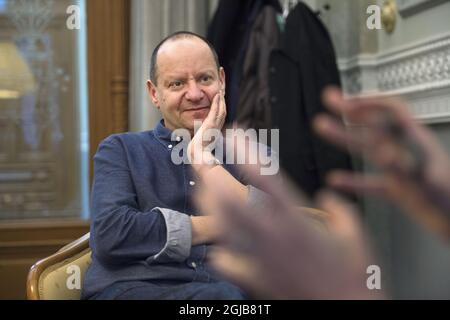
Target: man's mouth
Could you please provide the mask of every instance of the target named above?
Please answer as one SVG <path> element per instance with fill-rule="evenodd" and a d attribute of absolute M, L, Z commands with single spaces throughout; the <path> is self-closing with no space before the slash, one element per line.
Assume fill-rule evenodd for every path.
<path fill-rule="evenodd" d="M 200 111 L 205 110 L 210 108 L 209 106 L 205 106 L 203 107 L 199 107 L 187 109 L 184 111 Z"/>

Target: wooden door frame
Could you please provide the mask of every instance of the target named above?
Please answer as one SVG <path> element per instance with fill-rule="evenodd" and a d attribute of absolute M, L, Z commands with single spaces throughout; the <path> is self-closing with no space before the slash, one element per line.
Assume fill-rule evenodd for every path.
<path fill-rule="evenodd" d="M 92 183 L 93 167 L 93 157 L 97 150 L 98 144 L 105 138 L 113 133 L 128 131 L 128 100 L 130 33 L 130 25 L 131 5 L 129 0 L 88 0 L 86 4 L 87 15 L 88 53 L 89 115 L 90 159 L 90 178 Z"/>

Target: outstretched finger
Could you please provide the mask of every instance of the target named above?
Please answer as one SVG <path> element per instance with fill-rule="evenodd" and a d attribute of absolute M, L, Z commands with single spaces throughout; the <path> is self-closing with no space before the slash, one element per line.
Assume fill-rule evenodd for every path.
<path fill-rule="evenodd" d="M 361 154 L 363 152 L 363 148 L 365 144 L 363 140 L 360 136 L 356 136 L 349 133 L 345 127 L 340 123 L 334 119 L 330 116 L 325 114 L 321 114 L 314 119 L 313 126 L 316 132 L 322 137 L 332 143 L 344 149 L 348 149 L 352 152 Z"/>
<path fill-rule="evenodd" d="M 330 173 L 327 177 L 327 184 L 331 187 L 339 190 L 348 192 L 360 195 L 367 194 L 377 195 L 381 196 L 385 196 L 387 191 L 386 179 L 382 176 L 371 175 L 361 174 L 353 172 L 341 170 L 335 170 Z"/>
<path fill-rule="evenodd" d="M 328 87 L 323 92 L 322 98 L 325 105 L 329 110 L 336 114 L 344 116 L 352 123 L 367 124 L 373 124 L 373 121 L 390 120 L 405 128 L 409 128 L 414 127 L 414 120 L 405 103 L 398 99 L 379 96 L 365 97 L 360 97 L 344 98 L 341 91 L 335 87 Z"/>

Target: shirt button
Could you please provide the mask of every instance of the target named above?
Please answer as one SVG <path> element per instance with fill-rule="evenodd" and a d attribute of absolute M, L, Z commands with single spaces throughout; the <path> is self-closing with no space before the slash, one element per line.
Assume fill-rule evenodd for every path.
<path fill-rule="evenodd" d="M 192 187 L 193 185 L 194 187 L 195 183 L 194 181 L 190 181 L 189 183 Z"/>
<path fill-rule="evenodd" d="M 274 67 L 270 67 L 269 71 L 270 71 L 271 74 L 275 74 L 276 72 L 276 68 Z"/>
<path fill-rule="evenodd" d="M 194 262 L 192 262 L 191 266 L 194 268 L 198 267 L 196 266 L 198 265 Z"/>
<path fill-rule="evenodd" d="M 273 96 L 270 98 L 270 99 L 272 103 L 276 103 L 277 101 L 277 97 Z"/>
<path fill-rule="evenodd" d="M 169 145 L 168 148 L 171 149 L 174 147 L 171 145 Z"/>

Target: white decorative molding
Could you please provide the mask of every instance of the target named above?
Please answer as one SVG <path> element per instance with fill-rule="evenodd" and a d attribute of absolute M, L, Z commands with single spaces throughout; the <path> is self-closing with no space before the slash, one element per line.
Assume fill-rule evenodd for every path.
<path fill-rule="evenodd" d="M 448 0 L 397 0 L 397 7 L 399 12 L 403 17 L 407 17 L 411 15 L 416 14 L 422 11 L 440 4 Z"/>
<path fill-rule="evenodd" d="M 411 110 L 417 119 L 425 123 L 437 123 L 450 122 L 450 88 L 445 88 L 441 89 L 429 90 L 428 92 L 420 91 L 408 94 L 404 97 L 411 103 Z"/>
<path fill-rule="evenodd" d="M 417 118 L 429 122 L 448 122 L 450 118 L 450 32 L 424 41 L 414 43 L 375 55 L 361 55 L 348 59 L 342 59 L 338 61 L 339 68 L 341 72 L 343 88 L 347 95 L 363 95 L 369 93 L 376 93 L 384 95 L 399 95 L 408 100 L 412 105 L 413 110 Z"/>

